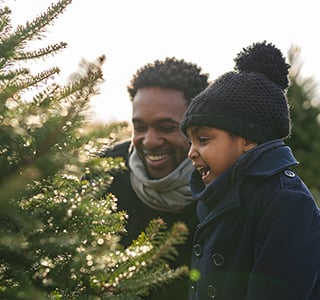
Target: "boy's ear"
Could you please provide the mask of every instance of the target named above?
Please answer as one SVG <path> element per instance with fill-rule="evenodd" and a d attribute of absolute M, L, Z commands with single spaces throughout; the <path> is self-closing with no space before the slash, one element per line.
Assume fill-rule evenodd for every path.
<path fill-rule="evenodd" d="M 246 152 L 250 150 L 256 146 L 257 144 L 257 143 L 250 140 L 246 138 L 243 138 L 243 151 Z"/>

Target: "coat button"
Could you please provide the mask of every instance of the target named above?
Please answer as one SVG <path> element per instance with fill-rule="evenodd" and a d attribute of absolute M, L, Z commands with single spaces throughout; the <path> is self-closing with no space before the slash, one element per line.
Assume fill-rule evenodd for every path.
<path fill-rule="evenodd" d="M 193 282 L 193 284 L 192 282 L 190 287 L 192 292 L 196 292 L 197 288 L 196 283 Z"/>
<path fill-rule="evenodd" d="M 216 290 L 214 286 L 213 285 L 209 285 L 207 289 L 207 292 L 210 299 L 214 299 L 216 295 Z"/>
<path fill-rule="evenodd" d="M 295 177 L 295 173 L 289 170 L 285 170 L 284 173 L 287 177 L 291 177 L 291 178 Z"/>
<path fill-rule="evenodd" d="M 212 256 L 212 258 L 214 265 L 219 267 L 223 265 L 224 263 L 224 259 L 223 255 L 222 255 L 219 253 L 214 253 Z"/>
<path fill-rule="evenodd" d="M 202 248 L 200 244 L 195 244 L 193 248 L 193 252 L 196 257 L 200 257 L 202 254 Z"/>

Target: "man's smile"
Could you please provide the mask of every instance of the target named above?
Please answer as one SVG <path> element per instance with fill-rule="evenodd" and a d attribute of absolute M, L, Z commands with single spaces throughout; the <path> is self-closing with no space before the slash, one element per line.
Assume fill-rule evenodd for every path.
<path fill-rule="evenodd" d="M 152 162 L 156 162 L 167 159 L 169 155 L 167 154 L 144 154 L 145 159 Z"/>

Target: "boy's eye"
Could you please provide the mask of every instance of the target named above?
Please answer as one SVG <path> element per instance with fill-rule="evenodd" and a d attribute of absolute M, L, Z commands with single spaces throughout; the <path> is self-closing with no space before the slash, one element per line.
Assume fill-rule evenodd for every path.
<path fill-rule="evenodd" d="M 199 136 L 201 137 L 194 138 L 192 143 L 192 139 L 188 139 L 188 142 L 190 146 L 194 143 L 203 144 L 205 143 L 210 139 L 205 137 Z"/>
<path fill-rule="evenodd" d="M 198 139 L 200 143 L 205 143 L 208 139 L 208 138 L 200 136 Z"/>

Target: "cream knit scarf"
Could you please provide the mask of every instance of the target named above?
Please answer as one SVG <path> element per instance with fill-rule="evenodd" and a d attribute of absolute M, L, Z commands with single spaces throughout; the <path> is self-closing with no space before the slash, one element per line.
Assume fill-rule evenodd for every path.
<path fill-rule="evenodd" d="M 145 167 L 134 148 L 129 159 L 129 166 L 131 170 L 131 183 L 134 190 L 137 195 L 145 204 L 154 209 L 172 213 L 180 213 L 186 210 L 194 201 L 192 197 L 188 181 L 189 176 L 194 168 L 193 167 L 191 161 L 187 158 L 171 173 L 165 177 L 160 179 L 148 179 Z"/>

